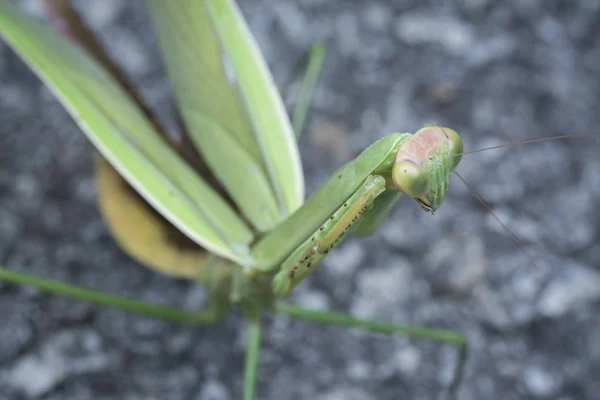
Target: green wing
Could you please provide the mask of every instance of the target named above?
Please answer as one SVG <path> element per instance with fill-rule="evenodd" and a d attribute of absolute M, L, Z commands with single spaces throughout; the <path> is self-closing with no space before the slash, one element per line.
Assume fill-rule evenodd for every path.
<path fill-rule="evenodd" d="M 87 136 L 103 155 L 138 192 L 159 212 L 193 240 L 213 252 L 243 264 L 249 263 L 248 246 L 253 237 L 252 232 L 237 215 L 210 186 L 199 177 L 160 136 L 132 99 L 109 74 L 84 52 L 61 37 L 49 27 L 30 17 L 5 0 L 0 0 L 0 33 L 57 96 Z"/>
<path fill-rule="evenodd" d="M 235 3 L 231 0 L 204 0 L 218 37 L 234 73 L 238 90 L 247 112 L 277 200 L 282 211 L 286 216 L 294 211 L 304 202 L 304 183 L 297 144 L 284 105 L 267 66 L 251 33 Z"/>
<path fill-rule="evenodd" d="M 266 168 L 246 114 L 225 73 L 222 52 L 209 16 L 201 1 L 178 1 L 148 0 L 147 4 L 176 100 L 188 135 L 212 171 L 226 189 L 241 211 L 259 231 L 268 231 L 279 222 L 281 215 L 266 172 Z"/>
<path fill-rule="evenodd" d="M 176 99 L 189 136 L 215 175 L 223 185 L 241 211 L 258 231 L 268 232 L 303 202 L 303 180 L 297 147 L 294 141 L 289 121 L 265 64 L 234 3 L 228 1 L 180 0 L 176 1 L 146 0 Z M 227 68 L 232 70 L 234 76 L 227 76 Z"/>

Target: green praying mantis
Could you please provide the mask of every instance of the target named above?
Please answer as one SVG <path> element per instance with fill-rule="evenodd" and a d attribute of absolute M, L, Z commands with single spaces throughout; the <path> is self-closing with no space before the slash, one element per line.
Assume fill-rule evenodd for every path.
<path fill-rule="evenodd" d="M 261 314 L 264 309 L 298 318 L 366 329 L 387 334 L 398 333 L 440 341 L 458 347 L 459 356 L 448 394 L 455 397 L 461 380 L 468 347 L 464 335 L 446 330 L 413 327 L 355 318 L 346 314 L 308 310 L 278 300 L 286 298 L 350 232 L 364 235 L 374 232 L 400 197 L 405 193 L 427 211 L 438 210 L 448 189 L 449 176 L 458 164 L 463 152 L 461 139 L 454 130 L 436 125 L 426 126 L 414 134 L 390 134 L 377 141 L 337 171 L 304 202 L 303 179 L 295 135 L 301 131 L 302 109 L 291 124 L 266 65 L 235 3 L 225 0 L 170 2 L 151 0 L 147 3 L 184 128 L 189 147 L 174 145 L 145 113 L 140 101 L 118 80 L 100 55 L 86 41 L 68 40 L 69 34 L 59 35 L 50 28 L 40 24 L 4 0 L 0 2 L 0 34 L 55 93 L 102 156 L 95 161 L 98 202 L 110 230 L 125 252 L 146 265 L 173 276 L 199 280 L 211 295 L 209 310 L 187 312 L 145 303 L 28 276 L 0 268 L 0 279 L 25 284 L 91 301 L 182 322 L 211 323 L 222 319 L 234 305 L 242 309 L 249 322 L 244 383 L 244 399 L 254 399 L 261 331 Z"/>

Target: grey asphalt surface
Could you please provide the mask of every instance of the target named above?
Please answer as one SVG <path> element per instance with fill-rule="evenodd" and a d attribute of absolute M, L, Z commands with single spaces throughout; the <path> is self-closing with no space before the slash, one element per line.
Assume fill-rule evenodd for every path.
<path fill-rule="evenodd" d="M 456 178 L 442 208 L 433 216 L 424 213 L 414 201 L 404 200 L 376 235 L 363 240 L 349 239 L 297 291 L 292 300 L 305 306 L 349 311 L 364 317 L 460 330 L 468 335 L 471 349 L 460 399 L 598 399 L 600 391 L 600 250 L 598 240 L 600 185 L 600 137 L 589 137 L 465 155 L 458 171 L 481 193 L 499 217 L 524 242 L 524 252 Z M 306 132 L 300 144 L 309 193 L 337 168 L 385 133 L 415 131 L 426 122 L 439 122 L 460 132 L 467 150 L 505 143 L 600 128 L 600 3 L 596 1 L 536 0 L 380 1 L 314 0 L 273 2 L 244 0 L 242 9 L 290 106 L 300 82 L 290 74 L 302 53 L 317 39 L 325 41 L 329 52 Z M 219 400 L 240 398 L 245 324 L 238 312 L 215 327 L 194 327 L 167 323 L 41 293 L 37 290 L 0 283 L 0 399 L 120 399 Z M 148 271 L 125 256 L 111 239 L 95 206 L 91 147 L 52 95 L 6 46 L 0 42 L 0 264 L 33 274 L 181 307 L 201 308 L 206 299 L 201 288 Z M 442 398 L 457 356 L 451 347 L 422 340 L 380 336 L 275 317 L 267 319 L 258 388 L 258 399 L 382 400 Z M 172 121 L 168 90 L 141 0 L 81 0 L 76 3 L 164 120 Z M 36 1 L 21 1 L 31 12 L 42 14 Z"/>

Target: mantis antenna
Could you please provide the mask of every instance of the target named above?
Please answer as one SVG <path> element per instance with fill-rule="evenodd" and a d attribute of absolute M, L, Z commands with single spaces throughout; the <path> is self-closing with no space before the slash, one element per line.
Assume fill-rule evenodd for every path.
<path fill-rule="evenodd" d="M 530 262 L 534 267 L 538 268 L 537 264 L 535 263 L 535 259 L 529 251 L 528 252 L 522 241 L 513 231 L 509 229 L 493 211 L 486 201 L 479 194 L 458 172 L 454 171 L 452 172 L 463 182 L 470 192 L 483 206 L 490 214 L 502 227 L 502 228 L 512 236 L 513 241 L 517 246 L 528 258 Z"/>
<path fill-rule="evenodd" d="M 544 138 L 541 138 L 523 141 L 518 141 L 505 144 L 488 147 L 461 153 L 459 154 L 455 154 L 455 157 L 460 156 L 467 154 L 471 154 L 490 150 L 510 147 L 514 147 L 526 144 L 557 140 L 569 138 L 574 137 L 579 137 L 597 134 L 599 134 L 600 130 L 594 130 L 596 131 L 581 132 Z"/>
<path fill-rule="evenodd" d="M 512 236 L 513 241 L 519 249 L 523 251 L 529 259 L 531 264 L 537 268 L 534 258 L 529 251 L 527 251 L 523 243 L 516 234 L 507 227 L 492 210 L 490 206 L 487 203 L 467 181 L 459 174 L 455 171 L 453 171 L 456 175 L 465 185 L 471 193 L 484 207 L 501 226 L 507 232 Z M 595 131 L 580 132 L 543 138 L 534 139 L 530 140 L 513 142 L 479 149 L 460 153 L 454 155 L 455 157 L 467 154 L 471 154 L 496 149 L 520 146 L 521 145 L 541 142 L 557 140 L 575 137 L 579 137 L 592 135 L 600 133 L 600 130 L 593 130 Z"/>

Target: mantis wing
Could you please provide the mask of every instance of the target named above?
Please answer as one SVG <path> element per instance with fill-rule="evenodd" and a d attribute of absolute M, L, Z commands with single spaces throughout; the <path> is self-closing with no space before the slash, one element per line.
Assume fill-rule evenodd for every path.
<path fill-rule="evenodd" d="M 303 178 L 298 151 L 287 114 L 271 76 L 251 34 L 234 2 L 228 0 L 178 1 L 148 0 L 147 3 L 165 60 L 167 70 L 188 134 L 209 166 L 245 216 L 261 232 L 269 231 L 303 203 Z M 228 68 L 234 73 L 232 78 L 225 72 Z"/>
<path fill-rule="evenodd" d="M 213 23 L 221 44 L 229 60 L 237 81 L 240 95 L 248 112 L 258 145 L 264 161 L 277 200 L 284 216 L 291 214 L 304 202 L 304 182 L 296 140 L 291 125 L 281 98 L 267 66 L 253 37 L 239 10 L 233 0 L 204 0 L 203 3 L 206 7 Z"/>
<path fill-rule="evenodd" d="M 4 0 L 0 0 L 0 33 L 58 97 L 78 124 L 101 153 L 152 206 L 190 238 L 207 249 L 241 264 L 249 263 L 248 246 L 253 236 L 247 226 L 211 187 L 198 176 L 160 136 L 130 97 L 109 74 L 84 52 L 61 37 L 48 27 L 35 20 Z"/>
<path fill-rule="evenodd" d="M 240 210 L 260 232 L 270 231 L 288 212 L 288 207 L 297 207 L 302 198 L 296 193 L 294 202 L 289 204 L 278 203 L 277 195 L 302 189 L 302 176 L 299 166 L 296 146 L 277 146 L 273 148 L 278 157 L 284 157 L 287 163 L 276 165 L 277 159 L 258 144 L 283 142 L 279 138 L 287 136 L 289 122 L 285 113 L 265 132 L 252 126 L 250 122 L 258 107 L 263 114 L 272 114 L 279 98 L 275 90 L 276 98 L 254 106 L 242 102 L 237 89 L 244 86 L 242 81 L 234 82 L 227 75 L 225 69 L 233 58 L 228 57 L 226 46 L 217 35 L 217 27 L 208 12 L 208 2 L 187 0 L 179 1 L 147 0 L 147 4 L 162 53 L 166 68 L 188 136 L 215 175 L 228 192 Z M 250 84 L 258 87 L 263 93 L 273 89 L 271 81 L 262 82 L 259 77 L 242 75 L 242 78 L 255 80 Z M 244 70 L 262 62 L 258 51 L 244 59 Z M 232 19 L 227 22 L 228 30 L 243 24 L 240 14 L 233 12 Z M 246 31 L 231 40 L 251 40 L 250 33 Z M 271 181 L 267 173 L 271 169 L 279 175 Z M 280 185 L 279 174 L 285 185 Z"/>

